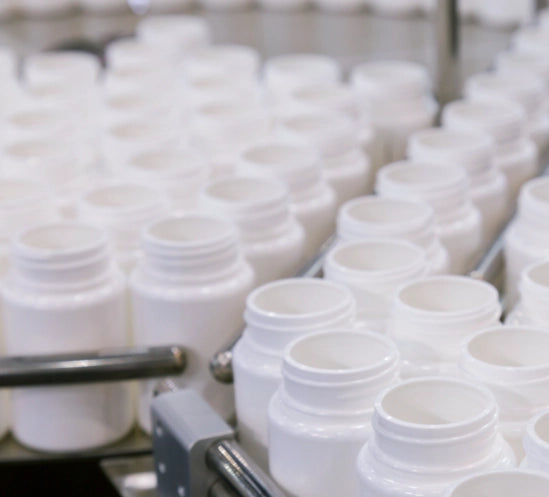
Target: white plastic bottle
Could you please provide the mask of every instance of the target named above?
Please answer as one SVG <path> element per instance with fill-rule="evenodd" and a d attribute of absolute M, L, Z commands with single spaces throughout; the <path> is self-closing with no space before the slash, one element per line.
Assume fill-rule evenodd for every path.
<path fill-rule="evenodd" d="M 277 140 L 273 139 L 249 148 L 244 151 L 240 158 L 238 170 L 243 173 L 263 176 L 276 177 L 285 183 L 290 193 L 290 200 L 291 210 L 305 230 L 306 236 L 304 256 L 307 260 L 313 256 L 334 231 L 336 211 L 336 197 L 333 190 L 322 177 L 322 172 L 320 158 L 318 154 L 313 148 L 284 140 Z"/>
<path fill-rule="evenodd" d="M 325 11 L 337 13 L 354 13 L 360 11 L 364 6 L 363 0 L 315 0 L 314 2 L 317 7 Z"/>
<path fill-rule="evenodd" d="M 131 272 L 142 255 L 140 244 L 141 240 L 141 230 L 166 214 L 166 205 L 158 192 L 148 187 L 130 183 L 113 183 L 108 185 L 96 187 L 87 192 L 80 201 L 78 207 L 78 216 L 83 221 L 98 226 L 107 232 L 113 245 L 115 258 L 120 268 L 127 274 Z"/>
<path fill-rule="evenodd" d="M 152 224 L 144 231 L 142 245 L 144 256 L 130 277 L 133 324 L 136 345 L 160 345 L 179 344 L 184 346 L 187 352 L 187 367 L 182 377 L 174 379 L 180 384 L 198 391 L 225 419 L 233 413 L 233 387 L 215 382 L 209 371 L 209 362 L 214 353 L 231 340 L 241 328 L 246 296 L 253 287 L 254 278 L 253 271 L 241 256 L 236 227 L 227 222 L 211 216 L 199 214 L 189 214 L 179 217 L 169 218 Z M 142 382 L 139 403 L 139 422 L 142 428 L 151 432 L 149 406 L 156 381 Z"/>
<path fill-rule="evenodd" d="M 218 216 L 223 217 L 235 223 L 239 229 L 243 253 L 254 270 L 256 277 L 255 284 L 259 286 L 277 279 L 290 277 L 295 275 L 303 258 L 305 239 L 305 231 L 290 212 L 288 192 L 284 184 L 274 179 L 242 175 L 235 175 L 211 181 L 200 192 L 200 207 Z"/>
<path fill-rule="evenodd" d="M 182 77 L 190 81 L 202 78 L 213 77 L 224 77 L 234 80 L 254 81 L 258 78 L 261 59 L 258 50 L 249 46 L 232 44 L 213 45 L 200 48 L 193 51 L 181 61 L 181 69 Z"/>
<path fill-rule="evenodd" d="M 380 166 L 380 147 L 374 130 L 370 122 L 360 111 L 357 97 L 350 84 L 334 82 L 309 83 L 297 88 L 285 97 L 283 101 L 273 107 L 272 112 L 282 117 L 292 116 L 295 112 L 322 111 L 342 113 L 352 121 L 357 131 L 361 147 L 369 159 L 373 175 Z"/>
<path fill-rule="evenodd" d="M 516 302 L 518 294 L 518 283 L 522 270 L 531 264 L 549 257 L 549 234 L 546 228 L 545 224 L 549 218 L 549 178 L 544 177 L 532 180 L 523 186 L 519 199 L 517 214 L 506 233 L 504 250 L 506 277 L 506 283 L 505 292 L 507 300 L 507 305 L 512 307 Z"/>
<path fill-rule="evenodd" d="M 269 406 L 269 465 L 271 475 L 289 495 L 304 497 L 332 497 L 336 495 L 352 496 L 357 494 L 355 467 L 357 455 L 371 433 L 370 420 L 375 399 L 378 393 L 398 380 L 399 354 L 394 344 L 385 338 L 373 333 L 338 330 L 313 333 L 292 342 L 285 351 L 282 367 L 282 381 Z"/>
<path fill-rule="evenodd" d="M 245 8 L 250 6 L 253 0 L 198 0 L 201 5 L 205 8 L 210 9 L 223 11 L 224 10 L 229 10 L 240 9 Z"/>
<path fill-rule="evenodd" d="M 529 420 L 526 427 L 525 435 L 523 441 L 523 445 L 525 453 L 525 457 L 521 466 L 529 470 L 540 471 L 546 475 L 549 474 L 549 410 L 544 410 Z"/>
<path fill-rule="evenodd" d="M 288 54 L 270 58 L 265 63 L 263 77 L 265 86 L 271 99 L 274 103 L 282 101 L 290 94 L 297 89 L 306 85 L 321 83 L 338 83 L 342 78 L 342 71 L 335 59 L 323 55 L 313 54 Z"/>
<path fill-rule="evenodd" d="M 366 0 L 366 3 L 375 13 L 386 16 L 404 17 L 412 15 L 418 12 L 421 6 L 421 0 Z"/>
<path fill-rule="evenodd" d="M 441 243 L 435 230 L 435 222 L 433 210 L 426 202 L 371 196 L 365 196 L 348 202 L 340 208 L 337 220 L 337 234 L 339 239 L 343 241 L 356 241 L 380 238 L 401 239 L 407 240 L 424 249 L 429 266 L 428 274 L 446 274 L 449 270 L 449 256 L 447 251 Z"/>
<path fill-rule="evenodd" d="M 310 0 L 257 0 L 261 7 L 268 10 L 277 11 L 293 11 L 302 10 L 310 5 Z"/>
<path fill-rule="evenodd" d="M 525 51 L 512 50 L 499 53 L 496 57 L 494 63 L 497 71 L 505 74 L 512 73 L 532 74 L 536 78 L 540 78 L 544 83 L 545 93 L 549 85 L 549 59 L 538 54 Z"/>
<path fill-rule="evenodd" d="M 409 137 L 413 132 L 433 126 L 434 121 L 438 106 L 431 93 L 431 85 L 427 71 L 422 65 L 408 62 L 390 60 L 370 62 L 355 67 L 351 75 L 351 82 L 363 107 L 362 111 L 372 124 L 376 132 L 382 148 L 381 159 L 381 165 L 400 160 L 405 158 L 407 141 Z"/>
<path fill-rule="evenodd" d="M 408 149 L 408 155 L 413 161 L 417 161 L 450 166 L 460 166 L 466 170 L 469 178 L 471 199 L 482 215 L 483 238 L 483 246 L 490 244 L 497 234 L 506 220 L 509 209 L 506 176 L 495 166 L 494 157 L 494 148 L 492 138 L 483 132 L 477 131 L 460 131 L 441 128 L 434 128 L 414 133 L 410 138 Z"/>
<path fill-rule="evenodd" d="M 519 495 L 523 497 L 537 497 L 545 495 L 549 492 L 549 477 L 545 474 L 538 472 L 519 470 L 510 470 L 506 471 L 491 471 L 468 478 L 448 490 L 444 497 L 478 497 L 485 495 L 504 497 L 515 497 Z"/>
<path fill-rule="evenodd" d="M 464 95 L 472 100 L 491 101 L 509 100 L 519 105 L 523 110 L 527 119 L 527 131 L 529 136 L 537 145 L 539 150 L 543 150 L 549 143 L 549 116 L 544 105 L 545 101 L 545 88 L 544 81 L 532 74 L 487 72 L 488 73 L 480 73 L 470 77 L 465 84 Z"/>
<path fill-rule="evenodd" d="M 367 193 L 370 189 L 373 181 L 373 177 L 368 157 L 365 156 L 360 146 L 359 139 L 352 121 L 341 114 L 325 112 L 303 112 L 281 120 L 278 129 L 281 137 L 291 140 L 301 141 L 313 147 L 320 153 L 324 177 L 334 190 L 337 197 L 336 202 L 338 206 L 351 199 Z"/>
<path fill-rule="evenodd" d="M 394 299 L 399 288 L 404 284 L 418 280 L 426 276 L 430 264 L 423 249 L 405 240 L 395 239 L 373 239 L 361 241 L 342 242 L 327 254 L 323 268 L 324 279 L 341 283 L 348 287 L 354 294 L 357 302 L 357 309 L 356 328 L 385 333 L 388 319 L 391 313 Z"/>
<path fill-rule="evenodd" d="M 0 154 L 0 162 L 3 174 L 7 177 L 42 181 L 53 191 L 57 208 L 63 217 L 70 219 L 75 217 L 77 200 L 88 186 L 89 175 L 88 170 L 90 165 L 82 160 L 85 159 L 77 148 L 58 140 L 42 139 L 34 139 L 15 141 L 4 147 Z"/>
<path fill-rule="evenodd" d="M 56 221 L 59 217 L 52 193 L 47 186 L 36 181 L 5 178 L 0 180 L 0 279 L 6 275 L 10 261 L 9 250 L 10 241 L 19 231 L 28 229 L 35 225 L 46 224 Z"/>
<path fill-rule="evenodd" d="M 3 288 L 3 305 L 6 352 L 10 355 L 24 355 L 72 353 L 128 346 L 126 315 L 125 278 L 112 262 L 109 253 L 106 234 L 88 225 L 67 223 L 47 225 L 31 229 L 17 236 L 12 247 L 12 268 Z M 83 451 L 111 443 L 126 434 L 133 424 L 134 418 L 130 383 L 115 382 L 89 385 L 37 387 L 12 390 L 12 413 L 13 433 L 19 442 L 34 449 L 54 452 Z M 48 429 L 43 428 L 47 418 Z"/>
<path fill-rule="evenodd" d="M 542 410 L 549 408 L 549 333 L 542 329 L 506 326 L 485 330 L 468 339 L 463 345 L 460 355 L 460 369 L 470 380 L 483 385 L 493 392 L 499 407 L 500 431 L 515 451 L 518 461 L 524 457 L 522 441 L 528 420 Z"/>
<path fill-rule="evenodd" d="M 354 298 L 351 292 L 344 287 L 334 283 L 317 279 L 288 279 L 268 284 L 258 288 L 248 296 L 245 315 L 246 325 L 244 333 L 233 351 L 233 367 L 236 405 L 240 442 L 253 459 L 263 467 L 267 469 L 268 425 L 268 405 L 281 380 L 281 367 L 285 348 L 292 340 L 314 331 L 349 328 L 353 323 L 356 311 Z"/>
<path fill-rule="evenodd" d="M 513 202 L 517 198 L 521 185 L 536 174 L 538 167 L 538 154 L 536 145 L 526 134 L 526 116 L 519 106 L 510 102 L 486 102 L 463 100 L 447 104 L 443 112 L 442 120 L 445 127 L 456 130 L 477 130 L 484 131 L 494 138 L 495 148 L 494 158 L 496 166 L 504 173 L 507 179 L 509 197 Z"/>
<path fill-rule="evenodd" d="M 159 191 L 168 203 L 171 209 L 178 214 L 194 210 L 198 205 L 198 196 L 200 191 L 206 184 L 210 176 L 210 168 L 205 159 L 199 152 L 191 148 L 182 148 L 161 149 L 144 152 L 132 158 L 125 168 L 121 171 L 121 175 L 129 181 L 134 181 L 151 187 Z"/>
<path fill-rule="evenodd" d="M 197 106 L 191 114 L 190 121 L 190 144 L 201 152 L 207 159 L 211 167 L 213 176 L 221 176 L 234 173 L 237 166 L 240 154 L 248 147 L 254 146 L 259 142 L 270 138 L 272 130 L 272 120 L 266 111 L 255 102 L 249 91 L 245 91 L 247 102 L 244 106 L 239 97 L 234 98 L 227 96 L 221 98 L 212 94 L 213 99 Z"/>
<path fill-rule="evenodd" d="M 151 71 L 151 67 L 157 70 L 168 70 L 169 61 L 162 49 L 154 45 L 150 44 L 139 38 L 135 37 L 125 37 L 110 42 L 105 49 L 105 58 L 107 71 L 111 73 L 126 73 L 133 72 L 140 75 L 143 70 Z"/>
<path fill-rule="evenodd" d="M 401 352 L 403 361 L 402 372 L 403 377 L 434 375 L 457 375 L 460 346 L 465 339 L 484 329 L 498 326 L 501 313 L 497 290 L 490 284 L 475 279 L 457 276 L 428 277 L 423 280 L 403 286 L 397 294 L 388 328 L 389 334 L 395 341 Z"/>
<path fill-rule="evenodd" d="M 527 52 L 545 57 L 547 48 L 549 44 L 549 38 L 547 30 L 547 24 L 544 25 L 543 16 L 540 19 L 540 25 L 523 27 L 515 32 L 511 40 L 511 45 L 513 49 L 522 52 Z"/>
<path fill-rule="evenodd" d="M 209 27 L 203 18 L 196 16 L 172 15 L 151 15 L 143 19 L 137 24 L 136 31 L 137 37 L 146 43 L 157 47 L 165 51 L 166 55 L 176 61 L 186 54 L 196 49 L 210 44 L 211 35 Z"/>
<path fill-rule="evenodd" d="M 378 174 L 376 190 L 381 196 L 424 200 L 430 204 L 435 214 L 437 234 L 449 253 L 450 261 L 450 273 L 463 274 L 473 269 L 475 260 L 479 255 L 483 241 L 482 220 L 479 210 L 472 204 L 467 173 L 464 168 L 457 166 L 449 167 L 420 162 L 401 161 L 382 167 Z"/>
<path fill-rule="evenodd" d="M 447 378 L 427 378 L 407 381 L 386 390 L 377 399 L 372 420 L 373 435 L 360 453 L 357 463 L 361 497 L 442 497 L 448 487 L 464 478 L 480 472 L 514 467 L 516 463 L 514 453 L 498 432 L 498 413 L 495 399 L 488 390 L 465 381 Z"/>
<path fill-rule="evenodd" d="M 505 28 L 514 27 L 532 22 L 535 16 L 536 10 L 536 4 L 535 0 L 508 0 L 503 3 L 497 0 L 482 0 L 477 3 L 476 10 L 476 16 L 482 24 L 496 27 Z"/>
<path fill-rule="evenodd" d="M 520 298 L 515 306 L 507 316 L 505 321 L 507 325 L 516 326 L 531 326 L 541 328 L 549 328 L 549 261 L 545 259 L 541 261 L 533 263 L 523 269 L 520 274 L 520 279 L 518 287 Z"/>

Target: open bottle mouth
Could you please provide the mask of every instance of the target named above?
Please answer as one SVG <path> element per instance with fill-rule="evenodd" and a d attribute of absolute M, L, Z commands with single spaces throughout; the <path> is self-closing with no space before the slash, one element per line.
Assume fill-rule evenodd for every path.
<path fill-rule="evenodd" d="M 545 495 L 549 495 L 549 477 L 541 473 L 519 470 L 510 470 L 508 471 L 494 471 L 472 477 L 465 480 L 460 483 L 446 494 L 446 497 L 483 497 L 487 496 L 508 497 L 514 497 L 518 496 L 527 497 L 540 497 Z"/>

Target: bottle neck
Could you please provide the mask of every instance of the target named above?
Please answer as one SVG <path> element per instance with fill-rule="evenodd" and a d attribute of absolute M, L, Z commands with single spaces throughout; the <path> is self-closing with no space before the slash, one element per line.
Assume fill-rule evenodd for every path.
<path fill-rule="evenodd" d="M 292 343 L 286 351 L 282 369 L 282 383 L 280 389 L 281 400 L 289 407 L 313 416 L 324 417 L 338 415 L 369 414 L 380 391 L 397 381 L 399 366 L 399 354 L 394 344 L 384 337 L 373 333 L 361 333 L 349 331 L 327 331 L 308 335 Z"/>
<path fill-rule="evenodd" d="M 247 339 L 268 353 L 281 356 L 286 346 L 298 336 L 314 331 L 351 326 L 355 319 L 356 305 L 352 293 L 344 287 L 334 283 L 318 279 L 296 279 L 282 280 L 262 286 L 249 295 L 245 313 L 246 328 L 245 335 Z"/>
<path fill-rule="evenodd" d="M 236 229 L 229 223 L 217 218 L 203 215 L 188 215 L 166 219 L 150 226 L 145 231 L 142 240 L 142 246 L 145 256 L 142 262 L 142 269 L 149 277 L 160 282 L 208 283 L 229 277 L 234 274 L 242 261 Z"/>
<path fill-rule="evenodd" d="M 102 231 L 83 224 L 70 224 L 66 223 L 43 226 L 27 231 L 17 237 L 12 248 L 12 279 L 20 288 L 35 292 L 68 292 L 97 286 L 107 279 L 112 268 L 112 263 L 106 236 Z"/>
<path fill-rule="evenodd" d="M 407 381 L 387 390 L 378 398 L 372 419 L 373 436 L 370 442 L 370 449 L 373 455 L 396 468 L 405 466 L 409 472 L 413 468 L 423 471 L 470 466 L 473 457 L 477 462 L 488 459 L 493 450 L 498 431 L 497 404 L 490 392 L 463 381 L 443 378 L 437 379 L 432 378 Z"/>

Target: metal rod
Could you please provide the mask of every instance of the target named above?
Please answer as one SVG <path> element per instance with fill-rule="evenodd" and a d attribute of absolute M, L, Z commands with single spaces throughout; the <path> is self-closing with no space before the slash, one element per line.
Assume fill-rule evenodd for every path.
<path fill-rule="evenodd" d="M 242 333 L 242 331 L 237 338 L 223 349 L 215 354 L 210 362 L 210 370 L 213 376 L 218 382 L 226 384 L 231 384 L 233 380 L 232 362 L 233 352 L 232 352 Z M 297 273 L 296 277 L 308 278 L 321 277 L 323 264 L 327 254 L 335 245 L 338 237 L 334 234 L 325 242 L 315 256 L 304 265 Z"/>
<path fill-rule="evenodd" d="M 435 27 L 436 33 L 435 48 L 436 46 L 437 94 L 441 109 L 445 103 L 447 103 L 459 97 L 461 80 L 460 75 L 459 44 L 459 29 L 458 0 L 437 0 L 437 7 L 435 17 Z"/>
<path fill-rule="evenodd" d="M 160 347 L 121 349 L 116 349 L 86 353 L 9 357 L 0 358 L 0 387 L 22 387 L 85 383 L 104 382 L 178 375 L 184 371 L 186 364 L 186 357 L 184 349 L 179 346 L 166 346 Z"/>
<path fill-rule="evenodd" d="M 286 495 L 279 487 L 242 449 L 237 443 L 231 440 L 226 440 L 215 444 L 209 449 L 206 456 L 208 465 L 241 497 L 286 497 Z"/>

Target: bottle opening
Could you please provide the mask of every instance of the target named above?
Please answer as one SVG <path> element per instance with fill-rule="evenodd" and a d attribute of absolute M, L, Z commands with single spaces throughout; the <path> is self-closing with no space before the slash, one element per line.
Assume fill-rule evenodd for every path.
<path fill-rule="evenodd" d="M 7 121 L 16 127 L 25 128 L 41 127 L 45 125 L 50 125 L 53 123 L 57 123 L 62 122 L 61 117 L 56 113 L 44 111 L 20 111 L 7 117 Z"/>
<path fill-rule="evenodd" d="M 116 125 L 111 128 L 111 134 L 118 139 L 138 139 L 147 137 L 155 133 L 160 129 L 166 126 L 159 126 L 149 122 L 143 122 L 141 123 L 129 123 Z"/>
<path fill-rule="evenodd" d="M 342 304 L 349 301 L 350 295 L 345 288 L 320 280 L 292 279 L 265 285 L 251 294 L 249 299 L 248 306 L 261 313 L 291 316 L 325 314 L 341 308 Z"/>
<path fill-rule="evenodd" d="M 131 167 L 136 168 L 146 173 L 164 173 L 189 170 L 190 171 L 207 167 L 198 154 L 190 150 L 159 150 L 143 153 L 133 158 L 131 162 Z"/>
<path fill-rule="evenodd" d="M 87 194 L 85 198 L 88 203 L 101 208 L 124 208 L 139 207 L 155 203 L 158 201 L 156 193 L 148 188 L 143 186 L 135 185 L 116 185 L 95 190 Z"/>
<path fill-rule="evenodd" d="M 383 364 L 389 357 L 394 356 L 394 347 L 390 346 L 388 342 L 371 334 L 346 331 L 334 331 L 309 335 L 295 342 L 289 352 L 289 358 L 295 365 L 311 369 L 334 371 L 352 371 L 369 369 Z"/>
<path fill-rule="evenodd" d="M 537 264 L 532 267 L 527 271 L 526 276 L 528 278 L 535 283 L 541 286 L 545 287 L 549 287 L 549 261 Z"/>
<path fill-rule="evenodd" d="M 482 332 L 469 341 L 467 347 L 469 353 L 474 359 L 491 365 L 509 368 L 532 368 L 549 366 L 549 334 L 540 330 L 520 328 L 505 328 Z"/>
<path fill-rule="evenodd" d="M 417 146 L 425 147 L 428 149 L 433 149 L 434 152 L 457 150 L 473 150 L 481 146 L 490 147 L 489 139 L 482 135 L 461 131 L 457 131 L 442 129 L 434 129 L 417 133 L 413 139 L 417 140 Z"/>
<path fill-rule="evenodd" d="M 414 162 L 404 161 L 388 165 L 381 169 L 380 173 L 379 184 L 379 190 L 383 193 L 384 187 L 390 192 L 392 183 L 396 186 L 408 186 L 413 188 L 424 187 L 428 189 L 459 185 L 466 181 L 466 173 L 459 167 L 446 167 L 443 165 L 438 165 L 424 164 L 420 162 Z M 466 188 L 465 183 L 463 188 Z"/>
<path fill-rule="evenodd" d="M 431 278 L 408 285 L 400 291 L 397 298 L 404 304 L 417 310 L 444 313 L 460 313 L 480 309 L 491 303 L 497 303 L 498 295 L 496 289 L 489 284 L 469 278 L 455 276 L 447 276 L 438 278 Z"/>
<path fill-rule="evenodd" d="M 498 471 L 489 473 L 473 477 L 461 483 L 452 491 L 448 495 L 448 497 L 515 497 L 519 496 L 524 497 L 540 497 L 545 495 L 549 495 L 549 479 L 543 475 L 517 470 L 504 472 Z"/>
<path fill-rule="evenodd" d="M 238 177 L 236 178 L 228 178 L 211 183 L 206 188 L 206 194 L 219 200 L 226 202 L 243 204 L 258 203 L 263 203 L 278 198 L 284 198 L 286 191 L 283 185 L 277 182 L 260 178 L 246 177 Z"/>
<path fill-rule="evenodd" d="M 232 237 L 235 232 L 233 226 L 229 223 L 210 217 L 195 215 L 190 215 L 182 217 L 169 219 L 161 221 L 151 226 L 147 230 L 148 236 L 162 242 L 188 245 L 199 244 L 207 244 Z"/>
<path fill-rule="evenodd" d="M 399 225 L 408 220 L 416 220 L 427 219 L 432 215 L 428 205 L 417 202 L 375 197 L 367 197 L 367 198 L 352 202 L 344 209 L 350 217 L 357 221 L 365 223 L 382 225 L 387 224 Z"/>
<path fill-rule="evenodd" d="M 303 147 L 290 145 L 276 144 L 267 144 L 269 145 L 258 146 L 248 150 L 245 154 L 245 159 L 257 166 L 273 168 L 298 167 L 302 164 L 307 165 L 314 161 L 314 153 L 310 149 Z"/>
<path fill-rule="evenodd" d="M 267 61 L 267 69 L 274 69 L 278 72 L 288 73 L 292 77 L 295 73 L 302 74 L 308 74 L 312 77 L 316 74 L 326 74 L 326 76 L 333 76 L 335 80 L 339 71 L 336 62 L 331 58 L 319 55 L 309 54 L 296 54 L 292 55 L 286 55 L 273 58 Z"/>
<path fill-rule="evenodd" d="M 104 238 L 103 232 L 95 228 L 84 225 L 70 224 L 65 225 L 53 225 L 45 226 L 33 229 L 21 235 L 18 239 L 19 245 L 30 249 L 47 252 L 51 251 L 76 252 L 94 247 L 101 243 Z"/>
<path fill-rule="evenodd" d="M 359 271 L 394 271 L 400 268 L 406 268 L 421 263 L 424 257 L 422 250 L 411 244 L 398 241 L 391 241 L 373 241 L 355 242 L 335 248 L 333 252 L 333 259 L 335 263 L 346 268 Z"/>
<path fill-rule="evenodd" d="M 29 158 L 50 158 L 56 156 L 60 153 L 57 147 L 45 141 L 26 141 L 6 146 L 5 151 L 6 155 L 16 158 L 26 159 Z"/>
<path fill-rule="evenodd" d="M 492 407 L 493 400 L 490 396 L 486 396 L 484 391 L 466 383 L 454 380 L 432 378 L 434 379 L 411 380 L 395 387 L 386 392 L 380 401 L 382 409 L 392 422 L 430 426 L 438 426 L 451 425 L 471 422 L 484 415 L 488 408 Z"/>
<path fill-rule="evenodd" d="M 545 204 L 549 204 L 549 178 L 542 178 L 544 179 L 535 180 L 526 186 L 527 190 L 532 197 L 539 202 Z"/>

